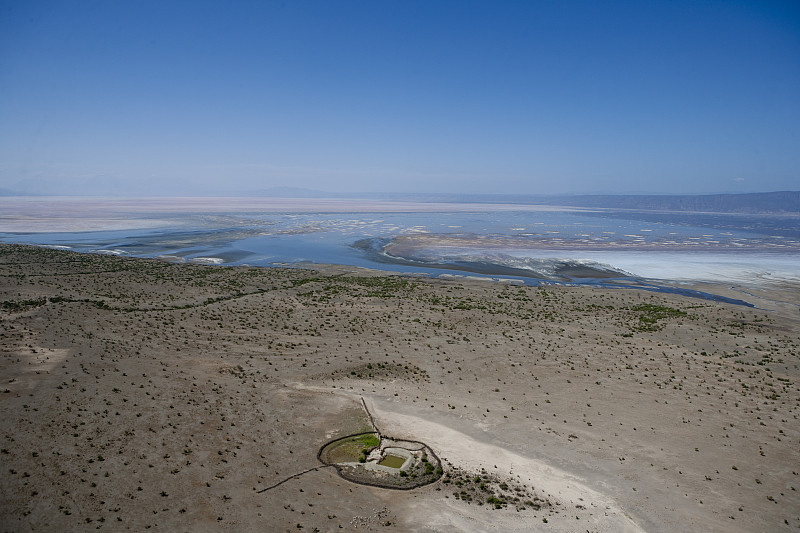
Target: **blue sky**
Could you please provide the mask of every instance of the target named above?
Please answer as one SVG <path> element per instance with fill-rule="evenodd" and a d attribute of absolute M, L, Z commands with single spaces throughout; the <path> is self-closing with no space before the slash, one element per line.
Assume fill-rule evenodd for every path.
<path fill-rule="evenodd" d="M 232 194 L 273 187 L 304 187 L 329 191 L 513 193 L 682 193 L 747 192 L 800 189 L 800 2 L 502 1 L 145 1 L 0 0 L 0 189 L 57 194 Z"/>

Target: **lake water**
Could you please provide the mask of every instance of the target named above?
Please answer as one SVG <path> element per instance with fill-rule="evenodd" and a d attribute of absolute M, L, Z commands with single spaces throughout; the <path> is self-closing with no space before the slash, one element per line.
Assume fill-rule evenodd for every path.
<path fill-rule="evenodd" d="M 800 218 L 789 216 L 661 213 L 510 205 L 396 203 L 301 200 L 296 201 L 257 199 L 244 203 L 228 200 L 193 202 L 142 200 L 120 204 L 98 200 L 52 200 L 35 203 L 2 198 L 3 213 L 0 218 L 0 242 L 55 246 L 82 252 L 101 253 L 213 264 L 267 266 L 312 263 L 340 264 L 428 275 L 455 274 L 519 279 L 527 283 L 635 284 L 659 287 L 659 280 L 745 283 L 800 282 Z"/>

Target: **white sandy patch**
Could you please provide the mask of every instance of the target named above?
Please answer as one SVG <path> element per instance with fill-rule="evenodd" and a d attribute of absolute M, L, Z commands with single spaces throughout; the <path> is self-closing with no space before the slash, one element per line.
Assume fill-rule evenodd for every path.
<path fill-rule="evenodd" d="M 469 505 L 451 498 L 445 498 L 446 488 L 439 492 L 430 492 L 412 504 L 413 510 L 405 516 L 414 526 L 415 531 L 438 532 L 484 532 L 529 531 L 568 532 L 588 530 L 598 532 L 620 533 L 644 531 L 610 498 L 588 487 L 577 477 L 538 460 L 523 456 L 491 442 L 491 436 L 478 424 L 474 424 L 475 437 L 431 419 L 438 418 L 436 414 L 425 412 L 425 417 L 417 416 L 416 408 L 377 397 L 363 396 L 353 391 L 321 387 L 295 382 L 290 384 L 292 389 L 364 399 L 379 429 L 391 433 L 393 437 L 406 438 L 423 442 L 434 450 L 442 460 L 469 471 L 479 472 L 484 467 L 488 472 L 513 479 L 532 487 L 539 497 L 561 504 L 548 510 L 513 512 L 505 511 L 497 512 L 486 506 Z M 419 523 L 414 523 L 417 516 L 421 518 Z"/>
<path fill-rule="evenodd" d="M 429 531 L 468 531 L 472 532 L 531 531 L 534 527 L 552 531 L 572 531 L 589 529 L 593 531 L 626 532 L 642 531 L 611 499 L 587 487 L 577 477 L 533 459 L 517 454 L 497 445 L 477 439 L 433 420 L 393 410 L 399 405 L 372 397 L 367 402 L 380 428 L 391 428 L 392 433 L 424 442 L 433 448 L 441 457 L 454 465 L 470 471 L 479 471 L 484 467 L 488 472 L 509 477 L 534 487 L 538 496 L 562 503 L 554 508 L 560 514 L 547 514 L 544 510 L 537 512 L 495 512 L 487 507 L 472 506 L 444 497 L 444 490 L 438 497 L 426 498 L 414 505 L 421 511 L 410 514 L 426 518 L 419 526 Z M 576 513 L 578 505 L 586 509 Z M 575 518 L 578 514 L 584 515 L 580 521 Z M 548 519 L 547 523 L 542 522 L 542 515 Z"/>
<path fill-rule="evenodd" d="M 213 265 L 223 264 L 225 259 L 214 257 L 195 257 L 188 260 L 189 262 L 202 264 Z"/>
<path fill-rule="evenodd" d="M 47 348 L 39 346 L 19 348 L 17 353 L 27 364 L 24 368 L 23 372 L 14 376 L 12 380 L 4 384 L 3 389 L 17 392 L 34 388 L 37 382 L 35 376 L 41 374 L 47 374 L 58 365 L 62 363 L 67 357 L 69 350 L 62 348 Z"/>

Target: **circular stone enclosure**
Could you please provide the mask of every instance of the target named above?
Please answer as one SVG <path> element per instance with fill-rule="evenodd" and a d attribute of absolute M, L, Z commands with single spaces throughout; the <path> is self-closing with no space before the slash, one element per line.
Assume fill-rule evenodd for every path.
<path fill-rule="evenodd" d="M 431 448 L 422 442 L 384 437 L 376 432 L 366 432 L 337 438 L 323 445 L 318 452 L 318 460 L 327 465 L 334 466 L 341 477 L 349 481 L 360 484 L 400 490 L 409 490 L 433 483 L 442 477 L 443 471 L 441 462 Z"/>

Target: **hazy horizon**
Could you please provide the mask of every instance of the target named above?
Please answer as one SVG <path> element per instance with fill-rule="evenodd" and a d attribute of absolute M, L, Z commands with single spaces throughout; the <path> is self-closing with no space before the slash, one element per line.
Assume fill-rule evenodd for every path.
<path fill-rule="evenodd" d="M 239 196 L 285 186 L 334 193 L 512 194 L 533 195 L 594 194 L 726 194 L 797 190 L 800 178 L 800 4 L 785 1 L 697 2 L 400 2 L 137 2 L 133 3 L 35 0 L 0 4 L 0 194 L 136 196 Z"/>

